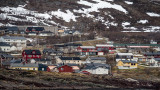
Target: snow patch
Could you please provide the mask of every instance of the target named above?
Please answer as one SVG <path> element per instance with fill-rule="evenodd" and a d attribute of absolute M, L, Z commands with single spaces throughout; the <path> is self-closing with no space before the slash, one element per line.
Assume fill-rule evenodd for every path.
<path fill-rule="evenodd" d="M 70 22 L 71 18 L 73 21 L 76 21 L 76 18 L 79 16 L 75 16 L 70 10 L 66 10 L 66 13 L 61 11 L 59 8 L 58 11 L 53 11 L 52 10 L 51 15 L 55 15 L 57 18 L 61 18 L 67 22 Z"/>
<path fill-rule="evenodd" d="M 125 3 L 130 5 L 134 3 L 129 1 L 124 1 Z"/>
<path fill-rule="evenodd" d="M 3 26 L 5 24 L 0 23 L 0 26 Z"/>
<path fill-rule="evenodd" d="M 141 20 L 136 23 L 139 23 L 144 24 L 148 23 L 148 20 Z"/>
<path fill-rule="evenodd" d="M 155 13 L 151 12 L 147 12 L 148 15 L 152 17 L 160 17 L 160 14 Z"/>
<path fill-rule="evenodd" d="M 125 13 L 126 15 L 128 13 L 121 5 L 113 4 L 110 3 L 105 1 L 99 0 L 92 0 L 98 3 L 94 4 L 96 3 L 91 3 L 87 1 L 83 0 L 81 0 L 76 3 L 89 6 L 92 8 L 88 8 L 87 11 L 90 12 L 94 12 L 92 11 L 99 12 L 98 8 L 99 9 L 108 8 L 112 8 L 120 11 Z"/>

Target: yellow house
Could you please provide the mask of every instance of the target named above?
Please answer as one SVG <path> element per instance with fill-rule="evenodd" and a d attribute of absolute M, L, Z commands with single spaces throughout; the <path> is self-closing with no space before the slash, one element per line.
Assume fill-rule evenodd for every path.
<path fill-rule="evenodd" d="M 121 60 L 117 62 L 118 69 L 130 69 L 137 68 L 137 62 L 135 61 L 123 60 Z"/>
<path fill-rule="evenodd" d="M 20 63 L 12 63 L 10 67 L 10 69 L 15 69 L 28 70 L 33 70 L 38 71 L 39 65 L 34 63 L 27 63 L 29 64 L 25 63 L 26 64 Z"/>

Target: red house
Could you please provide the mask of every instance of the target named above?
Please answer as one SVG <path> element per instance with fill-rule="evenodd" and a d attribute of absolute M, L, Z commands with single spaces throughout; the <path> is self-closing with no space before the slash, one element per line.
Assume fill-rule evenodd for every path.
<path fill-rule="evenodd" d="M 96 55 L 97 50 L 96 49 L 94 46 L 79 46 L 77 49 L 77 53 L 80 55 Z"/>
<path fill-rule="evenodd" d="M 28 59 L 32 59 L 41 58 L 41 52 L 38 50 L 23 50 L 22 55 L 23 59 L 27 60 L 26 61 L 26 63 Z"/>
<path fill-rule="evenodd" d="M 97 51 L 97 55 L 104 55 L 109 52 L 112 52 L 114 49 L 115 51 L 115 49 L 113 45 L 103 44 L 97 44 L 96 47 Z"/>
<path fill-rule="evenodd" d="M 74 72 L 73 68 L 72 67 L 67 65 L 63 65 L 63 66 L 58 67 L 58 71 L 61 72 Z"/>

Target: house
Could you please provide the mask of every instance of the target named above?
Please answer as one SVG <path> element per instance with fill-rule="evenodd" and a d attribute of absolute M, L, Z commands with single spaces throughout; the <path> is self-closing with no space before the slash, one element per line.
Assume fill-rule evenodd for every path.
<path fill-rule="evenodd" d="M 73 52 L 75 52 L 77 48 L 77 47 L 82 46 L 82 44 L 76 43 L 66 43 L 64 44 L 65 48 L 67 48 L 70 53 Z"/>
<path fill-rule="evenodd" d="M 9 69 L 11 65 L 11 63 L 21 63 L 23 61 L 21 60 L 3 60 L 2 63 L 2 67 L 5 68 Z"/>
<path fill-rule="evenodd" d="M 8 54 L 0 54 L 0 59 L 3 61 L 11 61 L 14 57 L 12 55 Z"/>
<path fill-rule="evenodd" d="M 53 49 L 51 49 L 47 48 L 43 50 L 43 54 L 52 55 L 57 56 L 61 56 L 65 53 L 62 51 L 56 51 Z"/>
<path fill-rule="evenodd" d="M 112 51 L 115 50 L 114 46 L 113 45 L 103 44 L 96 44 L 97 54 L 98 55 L 106 55 L 107 53 Z"/>
<path fill-rule="evenodd" d="M 133 54 L 131 53 L 117 53 L 116 58 L 116 62 L 120 61 L 121 60 L 135 60 L 133 58 Z"/>
<path fill-rule="evenodd" d="M 25 31 L 28 32 L 37 32 L 37 33 L 41 32 L 45 30 L 44 27 L 27 27 Z"/>
<path fill-rule="evenodd" d="M 11 52 L 11 46 L 5 42 L 0 42 L 0 47 L 1 51 L 6 52 Z"/>
<path fill-rule="evenodd" d="M 27 60 L 26 61 L 26 63 L 28 59 L 38 59 L 36 58 L 40 59 L 41 57 L 41 52 L 38 50 L 23 50 L 22 55 L 23 59 Z"/>
<path fill-rule="evenodd" d="M 47 71 L 47 67 L 48 68 L 46 65 L 35 63 L 11 63 L 10 69 L 14 69 L 27 70 L 41 71 Z"/>
<path fill-rule="evenodd" d="M 43 54 L 50 54 L 55 52 L 55 50 L 51 48 L 46 48 L 43 50 Z"/>
<path fill-rule="evenodd" d="M 154 58 L 152 62 L 150 62 L 150 66 L 155 67 L 160 67 L 160 58 Z"/>
<path fill-rule="evenodd" d="M 83 72 L 88 72 L 92 74 L 109 74 L 110 72 L 110 66 L 106 64 L 94 63 L 89 63 L 91 64 L 86 64 L 86 66 L 80 71 Z"/>
<path fill-rule="evenodd" d="M 97 51 L 95 47 L 93 46 L 79 46 L 76 51 L 77 54 L 80 55 L 96 55 Z"/>
<path fill-rule="evenodd" d="M 101 63 L 105 64 L 107 59 L 104 57 L 88 57 L 85 62 L 86 63 Z"/>
<path fill-rule="evenodd" d="M 35 58 L 37 59 L 32 59 L 31 58 L 30 63 L 35 63 L 47 65 L 51 65 L 52 63 L 52 61 L 51 60 L 46 58 L 41 59 L 39 58 Z"/>
<path fill-rule="evenodd" d="M 58 30 L 58 34 L 61 35 L 65 34 L 64 33 L 64 31 L 65 30 L 62 29 Z"/>
<path fill-rule="evenodd" d="M 145 55 L 144 56 L 148 58 L 152 58 L 152 57 L 156 58 L 160 58 L 160 52 L 147 52 L 143 54 Z"/>
<path fill-rule="evenodd" d="M 35 32 L 28 32 L 28 35 L 31 36 L 36 36 L 38 34 Z"/>
<path fill-rule="evenodd" d="M 53 32 L 49 31 L 43 31 L 39 33 L 39 36 L 53 36 Z"/>
<path fill-rule="evenodd" d="M 7 27 L 0 27 L 0 34 L 3 34 L 1 35 L 5 34 L 6 28 Z"/>
<path fill-rule="evenodd" d="M 119 60 L 117 63 L 118 70 L 119 69 L 132 69 L 137 68 L 137 62 L 135 61 L 123 60 Z"/>
<path fill-rule="evenodd" d="M 80 58 L 78 57 L 57 57 L 56 59 L 56 63 L 59 64 L 76 64 L 81 65 L 82 63 Z"/>
<path fill-rule="evenodd" d="M 1 42 L 3 42 L 7 43 L 11 45 L 14 45 L 18 47 L 26 47 L 26 45 L 27 41 L 25 37 L 11 36 L 2 36 L 0 39 Z"/>
<path fill-rule="evenodd" d="M 80 31 L 76 30 L 65 30 L 63 34 L 63 36 L 70 35 L 81 35 L 82 33 Z"/>
<path fill-rule="evenodd" d="M 12 27 L 6 27 L 6 32 L 4 33 L 11 34 L 18 34 L 19 32 L 19 31 L 18 27 L 14 27 L 16 26 Z"/>
<path fill-rule="evenodd" d="M 58 72 L 70 72 L 70 73 L 74 72 L 73 68 L 71 66 L 67 65 L 64 65 L 56 67 L 58 68 Z"/>

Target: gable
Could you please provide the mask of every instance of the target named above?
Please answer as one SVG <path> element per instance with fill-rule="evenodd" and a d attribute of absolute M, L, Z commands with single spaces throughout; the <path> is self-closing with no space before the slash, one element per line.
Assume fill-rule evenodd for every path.
<path fill-rule="evenodd" d="M 38 50 L 24 50 L 23 53 L 24 51 L 25 55 L 41 55 L 41 52 Z"/>

